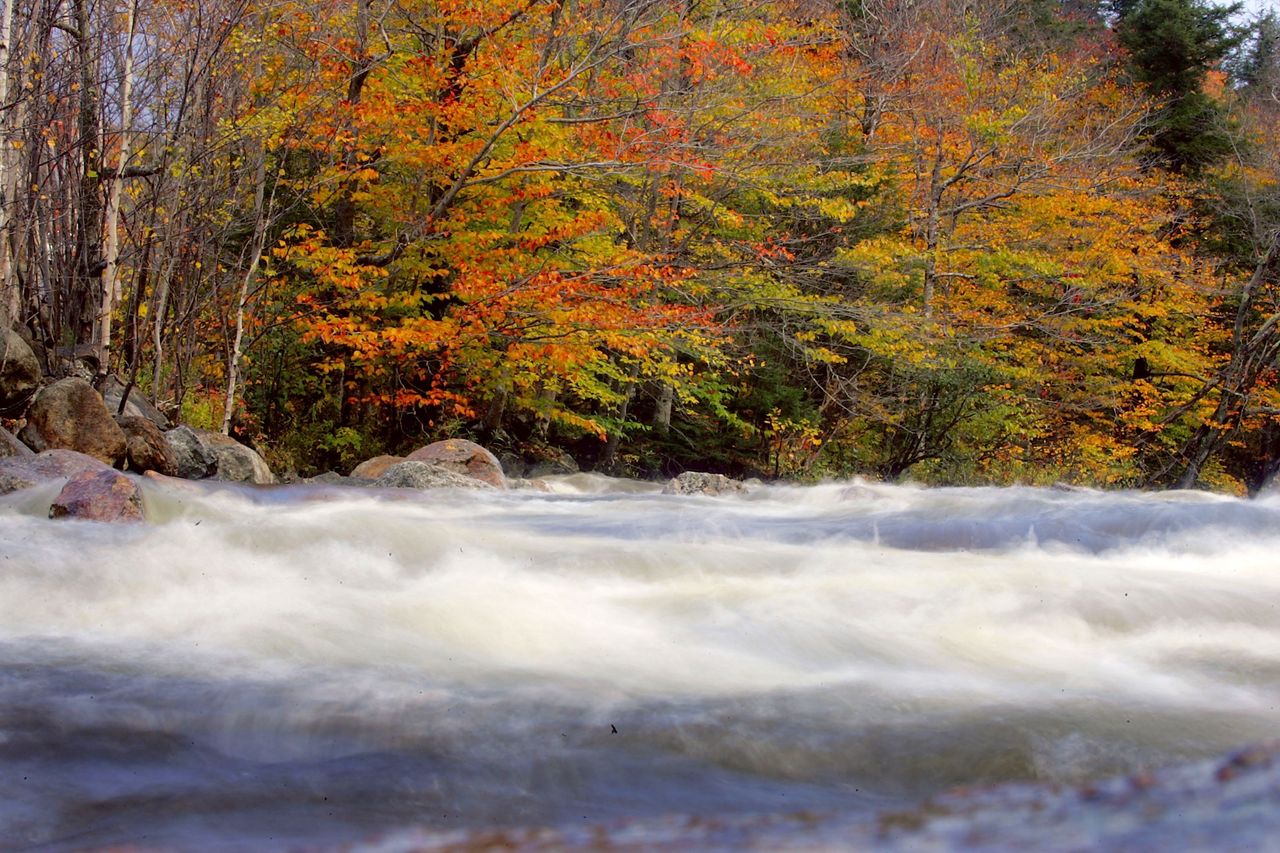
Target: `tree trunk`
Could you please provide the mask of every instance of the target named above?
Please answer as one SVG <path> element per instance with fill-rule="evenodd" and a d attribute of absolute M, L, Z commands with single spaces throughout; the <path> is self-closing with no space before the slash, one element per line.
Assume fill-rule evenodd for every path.
<path fill-rule="evenodd" d="M 241 282 L 237 304 L 235 330 L 227 366 L 227 383 L 221 432 L 229 435 L 235 405 L 235 397 L 239 376 L 239 365 L 243 343 L 247 300 L 264 251 L 268 220 L 270 216 L 265 192 L 266 176 L 266 149 L 259 145 L 255 179 L 254 226 L 249 262 Z"/>
<path fill-rule="evenodd" d="M 102 275 L 102 290 L 95 337 L 101 372 L 108 372 L 114 309 L 122 297 L 119 267 L 119 216 L 124 176 L 131 154 L 132 89 L 133 85 L 134 35 L 137 6 L 137 0 L 129 0 L 126 21 L 126 38 L 121 95 L 121 128 L 117 164 L 108 184 L 108 194 L 105 217 L 105 265 Z"/>

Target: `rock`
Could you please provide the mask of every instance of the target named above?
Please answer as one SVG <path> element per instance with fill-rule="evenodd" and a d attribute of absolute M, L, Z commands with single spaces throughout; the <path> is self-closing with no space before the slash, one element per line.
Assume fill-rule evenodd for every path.
<path fill-rule="evenodd" d="M 474 442 L 461 439 L 450 439 L 431 444 L 414 451 L 406 457 L 406 461 L 414 461 L 432 463 L 456 472 L 479 480 L 497 488 L 506 488 L 506 482 L 500 462 L 492 453 Z"/>
<path fill-rule="evenodd" d="M 404 461 L 404 457 L 392 455 L 379 455 L 359 464 L 350 473 L 351 477 L 374 479 L 381 477 L 389 468 L 398 463 Z"/>
<path fill-rule="evenodd" d="M 126 437 L 126 468 L 139 473 L 154 471 L 169 476 L 177 475 L 178 463 L 176 455 L 158 426 L 148 418 L 140 416 L 117 416 L 116 420 Z"/>
<path fill-rule="evenodd" d="M 38 388 L 41 376 L 40 364 L 32 350 L 17 332 L 10 328 L 6 322 L 0 325 L 0 413 L 17 416 Z"/>
<path fill-rule="evenodd" d="M 114 470 L 94 471 L 86 470 L 71 477 L 52 504 L 49 514 L 49 518 L 68 518 L 104 522 L 139 522 L 144 520 L 140 491 L 133 481 Z"/>
<path fill-rule="evenodd" d="M 373 486 L 385 488 L 407 488 L 420 489 L 453 488 L 486 489 L 496 488 L 489 483 L 440 464 L 413 460 L 406 460 L 392 466 L 381 476 L 374 481 Z"/>
<path fill-rule="evenodd" d="M 19 458 L 29 458 L 35 455 L 34 451 L 21 442 L 18 438 L 4 428 L 0 426 L 0 458 L 14 457 Z"/>
<path fill-rule="evenodd" d="M 373 485 L 374 478 L 362 476 L 345 476 L 333 471 L 328 471 L 314 477 L 306 478 L 298 481 L 306 484 L 348 486 L 353 487 L 364 487 Z"/>
<path fill-rule="evenodd" d="M 509 481 L 514 478 L 522 478 L 526 476 L 526 472 L 529 466 L 521 456 L 511 451 L 506 451 L 498 454 L 499 462 L 505 476 Z"/>
<path fill-rule="evenodd" d="M 177 476 L 186 479 L 203 479 L 215 476 L 218 469 L 218 458 L 216 453 L 202 441 L 196 430 L 186 426 L 180 426 L 163 433 L 166 442 L 172 451 L 175 459 Z"/>
<path fill-rule="evenodd" d="M 275 483 L 275 478 L 267 464 L 257 452 L 227 436 L 211 431 L 197 430 L 196 433 L 203 444 L 214 453 L 217 459 L 217 471 L 214 477 L 219 480 L 231 482 L 242 482 L 262 485 Z"/>
<path fill-rule="evenodd" d="M 565 475 L 571 475 L 580 472 L 580 468 L 574 459 L 568 454 L 563 452 L 552 458 L 535 463 L 527 468 L 524 477 L 531 479 L 535 479 L 548 476 Z"/>
<path fill-rule="evenodd" d="M 12 457 L 0 458 L 0 494 L 4 494 L 33 486 L 46 481 L 70 477 L 85 472 L 100 472 L 113 470 L 99 460 L 79 452 L 63 449 L 54 449 L 29 457 Z"/>
<path fill-rule="evenodd" d="M 745 491 L 744 484 L 720 474 L 714 474 L 702 472 L 684 472 L 667 483 L 661 493 L 668 495 L 694 495 L 717 496 Z"/>
<path fill-rule="evenodd" d="M 108 412 L 101 396 L 89 383 L 81 379 L 69 378 L 48 385 L 37 394 L 27 413 L 28 422 L 20 436 L 36 450 L 63 448 L 79 451 L 112 465 L 123 458 L 126 448 L 126 436 Z"/>
<path fill-rule="evenodd" d="M 141 417 L 153 423 L 162 431 L 170 428 L 169 419 L 151 404 L 136 387 L 131 390 L 122 416 Z M 107 376 L 100 388 L 107 409 L 114 417 L 119 411 L 119 405 L 126 386 L 115 374 Z"/>
<path fill-rule="evenodd" d="M 538 478 L 530 479 L 521 478 L 517 479 L 508 479 L 509 488 L 513 490 L 530 491 L 534 491 L 542 493 L 550 493 L 553 491 L 551 487 L 545 480 Z"/>

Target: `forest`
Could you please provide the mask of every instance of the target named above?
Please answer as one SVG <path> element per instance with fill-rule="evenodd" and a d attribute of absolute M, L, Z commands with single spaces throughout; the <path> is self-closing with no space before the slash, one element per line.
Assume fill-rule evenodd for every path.
<path fill-rule="evenodd" d="M 113 376 L 181 422 L 229 433 L 261 450 L 276 470 L 311 474 L 444 437 L 468 437 L 527 461 L 570 458 L 584 469 L 646 477 L 692 469 L 793 480 L 852 475 L 936 484 L 1020 483 L 1255 491 L 1280 463 L 1280 14 L 1203 0 L 0 0 L 0 316 L 25 337 L 51 375 Z"/>

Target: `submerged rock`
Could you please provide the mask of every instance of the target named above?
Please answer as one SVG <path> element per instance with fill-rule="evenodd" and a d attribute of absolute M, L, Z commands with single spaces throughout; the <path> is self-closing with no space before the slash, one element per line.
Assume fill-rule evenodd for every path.
<path fill-rule="evenodd" d="M 28 422 L 20 437 L 36 451 L 60 448 L 75 450 L 92 456 L 112 466 L 125 456 L 126 437 L 107 410 L 101 395 L 85 379 L 67 378 L 45 387 L 37 395 L 26 414 Z"/>
<path fill-rule="evenodd" d="M 745 485 L 741 482 L 730 478 L 724 475 L 701 472 L 684 472 L 667 483 L 661 493 L 668 495 L 694 495 L 717 496 L 745 491 Z"/>
<path fill-rule="evenodd" d="M 912 809 L 865 817 L 805 813 L 768 815 L 690 816 L 616 821 L 579 826 L 441 831 L 408 829 L 379 838 L 377 850 L 631 851 L 671 849 L 707 851 L 774 850 L 994 851 L 1027 850 L 1153 851 L 1180 850 L 1272 850 L 1280 832 L 1280 744 L 1241 750 L 1220 759 L 1108 780 L 1077 788 L 1046 784 L 1010 784 L 943 795 Z"/>
<path fill-rule="evenodd" d="M 450 439 L 431 444 L 417 450 L 407 456 L 405 461 L 411 461 L 431 463 L 483 482 L 500 489 L 508 487 L 501 464 L 495 455 L 483 447 L 473 442 L 461 439 Z"/>
<path fill-rule="evenodd" d="M 118 472 L 109 469 L 101 471 L 85 470 L 71 477 L 52 504 L 49 513 L 50 518 L 69 518 L 105 522 L 139 522 L 144 520 L 141 496 L 136 484 L 131 480 Z"/>
<path fill-rule="evenodd" d="M 447 488 L 485 489 L 495 488 L 490 483 L 480 480 L 439 464 L 412 460 L 406 460 L 392 466 L 372 484 L 377 487 L 424 489 Z"/>
<path fill-rule="evenodd" d="M 379 455 L 363 462 L 356 466 L 350 473 L 350 477 L 373 479 L 380 477 L 392 466 L 405 460 L 405 457 L 393 455 Z"/>

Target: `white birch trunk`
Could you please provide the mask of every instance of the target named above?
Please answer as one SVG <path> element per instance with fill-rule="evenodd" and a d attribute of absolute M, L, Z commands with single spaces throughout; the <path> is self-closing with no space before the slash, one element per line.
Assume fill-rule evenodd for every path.
<path fill-rule="evenodd" d="M 105 215 L 105 266 L 102 278 L 102 295 L 95 342 L 100 355 L 100 369 L 107 370 L 114 310 L 121 298 L 119 259 L 119 214 L 125 173 L 131 154 L 132 91 L 133 81 L 133 47 L 137 0 L 129 0 L 126 23 L 126 36 L 121 95 L 121 121 L 120 148 L 115 171 L 109 181 L 107 204 Z"/>

